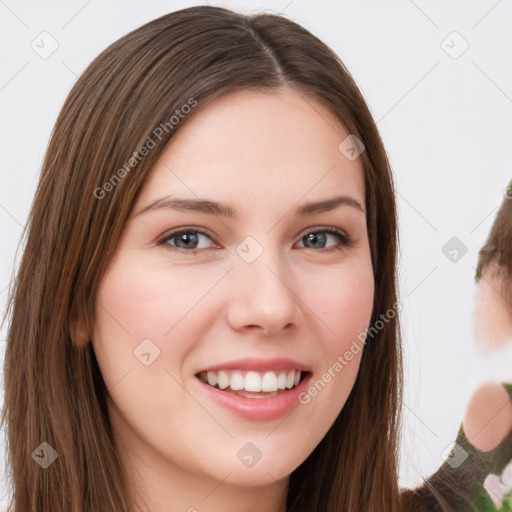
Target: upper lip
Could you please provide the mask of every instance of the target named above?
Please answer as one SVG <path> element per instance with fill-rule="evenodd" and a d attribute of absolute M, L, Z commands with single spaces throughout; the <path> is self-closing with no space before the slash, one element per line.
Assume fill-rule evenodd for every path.
<path fill-rule="evenodd" d="M 292 368 L 301 371 L 306 372 L 310 372 L 310 367 L 304 364 L 289 358 L 279 357 L 281 358 L 262 359 L 264 358 L 247 358 L 229 361 L 210 366 L 199 371 L 201 372 L 227 370 L 248 370 L 264 372 L 265 371 L 272 371 L 288 369 Z"/>

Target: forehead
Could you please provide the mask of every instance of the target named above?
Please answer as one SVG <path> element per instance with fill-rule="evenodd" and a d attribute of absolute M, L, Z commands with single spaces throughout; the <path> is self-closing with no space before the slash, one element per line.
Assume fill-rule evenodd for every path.
<path fill-rule="evenodd" d="M 364 176 L 361 158 L 350 161 L 338 147 L 350 135 L 345 126 L 320 102 L 289 87 L 270 93 L 252 90 L 241 90 L 221 96 L 201 110 L 195 111 L 170 141 L 149 175 L 140 196 L 140 203 L 168 193 L 177 193 L 203 197 L 216 195 L 218 199 L 249 196 L 280 202 L 286 195 L 292 202 L 306 196 L 310 201 L 337 192 L 354 196 L 364 203 Z"/>

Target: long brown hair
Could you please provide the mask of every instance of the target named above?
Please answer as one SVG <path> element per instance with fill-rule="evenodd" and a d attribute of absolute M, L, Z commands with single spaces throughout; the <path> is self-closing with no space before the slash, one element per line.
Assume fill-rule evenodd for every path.
<path fill-rule="evenodd" d="M 352 77 L 333 51 L 302 27 L 284 17 L 266 13 L 248 16 L 220 7 L 197 6 L 167 14 L 140 27 L 107 47 L 88 67 L 71 90 L 58 117 L 42 166 L 41 176 L 24 235 L 26 246 L 9 297 L 5 319 L 10 316 L 4 369 L 5 400 L 2 423 L 7 419 L 7 443 L 12 475 L 12 512 L 97 512 L 133 510 L 137 498 L 131 494 L 114 445 L 105 398 L 107 391 L 90 344 L 80 348 L 73 336 L 79 318 L 92 333 L 96 290 L 115 251 L 127 218 L 145 178 L 170 139 L 189 119 L 221 94 L 248 88 L 271 93 L 286 84 L 305 97 L 322 102 L 366 147 L 360 156 L 364 169 L 368 232 L 376 286 L 371 326 L 398 302 L 396 264 L 398 239 L 394 185 L 386 153 L 372 116 Z M 290 476 L 287 503 L 287 512 L 385 512 L 398 510 L 399 494 L 397 475 L 402 388 L 402 359 L 398 313 L 393 315 L 373 337 L 367 340 L 355 385 L 340 415 L 314 451 Z M 44 471 L 31 455 L 45 441 L 58 453 L 58 458 Z M 139 151 L 150 137 L 155 144 L 142 158 Z M 198 102 L 187 117 L 178 113 L 194 102 Z M 177 110 L 180 122 L 172 126 L 169 120 Z M 154 134 L 156 127 L 168 127 L 157 138 Z"/>

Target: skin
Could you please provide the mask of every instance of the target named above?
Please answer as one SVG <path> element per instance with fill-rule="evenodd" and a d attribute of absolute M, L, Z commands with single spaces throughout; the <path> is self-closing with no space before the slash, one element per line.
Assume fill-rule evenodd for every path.
<path fill-rule="evenodd" d="M 492 265 L 484 271 L 476 289 L 474 317 L 475 337 L 479 347 L 485 350 L 498 348 L 512 341 L 512 295 L 509 282 L 504 279 L 496 266 Z M 508 394 L 502 385 L 495 381 L 487 381 L 480 385 L 473 394 L 467 407 L 463 422 L 464 433 L 473 446 L 482 451 L 489 451 L 496 448 L 510 431 L 512 427 L 512 405 Z"/>
<path fill-rule="evenodd" d="M 479 280 L 475 296 L 475 322 L 474 326 L 476 339 L 479 347 L 484 349 L 500 347 L 512 341 L 512 286 L 499 270 L 496 264 L 492 264 L 483 273 L 481 279 Z"/>
<path fill-rule="evenodd" d="M 291 213 L 296 206 L 344 194 L 356 200 L 365 208 L 364 174 L 360 158 L 350 162 L 337 148 L 350 133 L 319 103 L 286 87 L 273 94 L 246 90 L 224 95 L 190 118 L 172 139 L 147 179 L 127 223 L 117 253 L 102 280 L 97 297 L 96 321 L 91 341 L 109 393 L 108 404 L 116 443 L 132 484 L 153 512 L 183 511 L 234 512 L 269 511 L 284 512 L 288 478 L 324 437 L 343 407 L 353 387 L 359 368 L 362 350 L 306 405 L 299 404 L 288 416 L 272 421 L 251 421 L 237 417 L 207 397 L 194 374 L 207 366 L 245 357 L 290 357 L 310 365 L 314 381 L 337 360 L 369 325 L 375 292 L 365 212 L 348 205 L 303 217 Z M 229 204 L 240 212 L 236 218 L 162 208 L 136 214 L 151 201 L 169 195 L 193 199 L 204 198 Z M 198 234 L 198 249 L 179 249 L 177 236 L 159 247 L 156 242 L 173 228 L 204 228 L 209 236 Z M 264 251 L 249 265 L 235 250 L 248 235 L 254 238 Z M 147 367 L 133 355 L 142 340 L 150 338 L 161 354 Z M 251 469 L 243 465 L 236 454 L 247 442 L 252 442 L 263 456 Z M 345 247 L 336 236 L 320 229 L 326 226 L 338 228 L 354 240 L 354 247 Z M 325 234 L 327 239 L 311 243 L 303 238 L 310 233 Z"/>

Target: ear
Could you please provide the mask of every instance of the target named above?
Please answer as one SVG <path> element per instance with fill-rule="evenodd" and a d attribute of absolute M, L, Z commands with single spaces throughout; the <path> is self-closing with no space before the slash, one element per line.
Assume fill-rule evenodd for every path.
<path fill-rule="evenodd" d="M 81 348 L 85 346 L 90 340 L 90 337 L 85 326 L 85 323 L 82 316 L 79 314 L 79 318 L 74 320 L 72 319 L 70 322 L 70 335 L 72 340 Z"/>
<path fill-rule="evenodd" d="M 500 347 L 512 341 L 512 302 L 511 283 L 499 272 L 499 268 L 494 265 L 484 271 L 478 282 L 475 296 L 474 313 L 474 333 L 477 346 L 486 350 Z"/>

